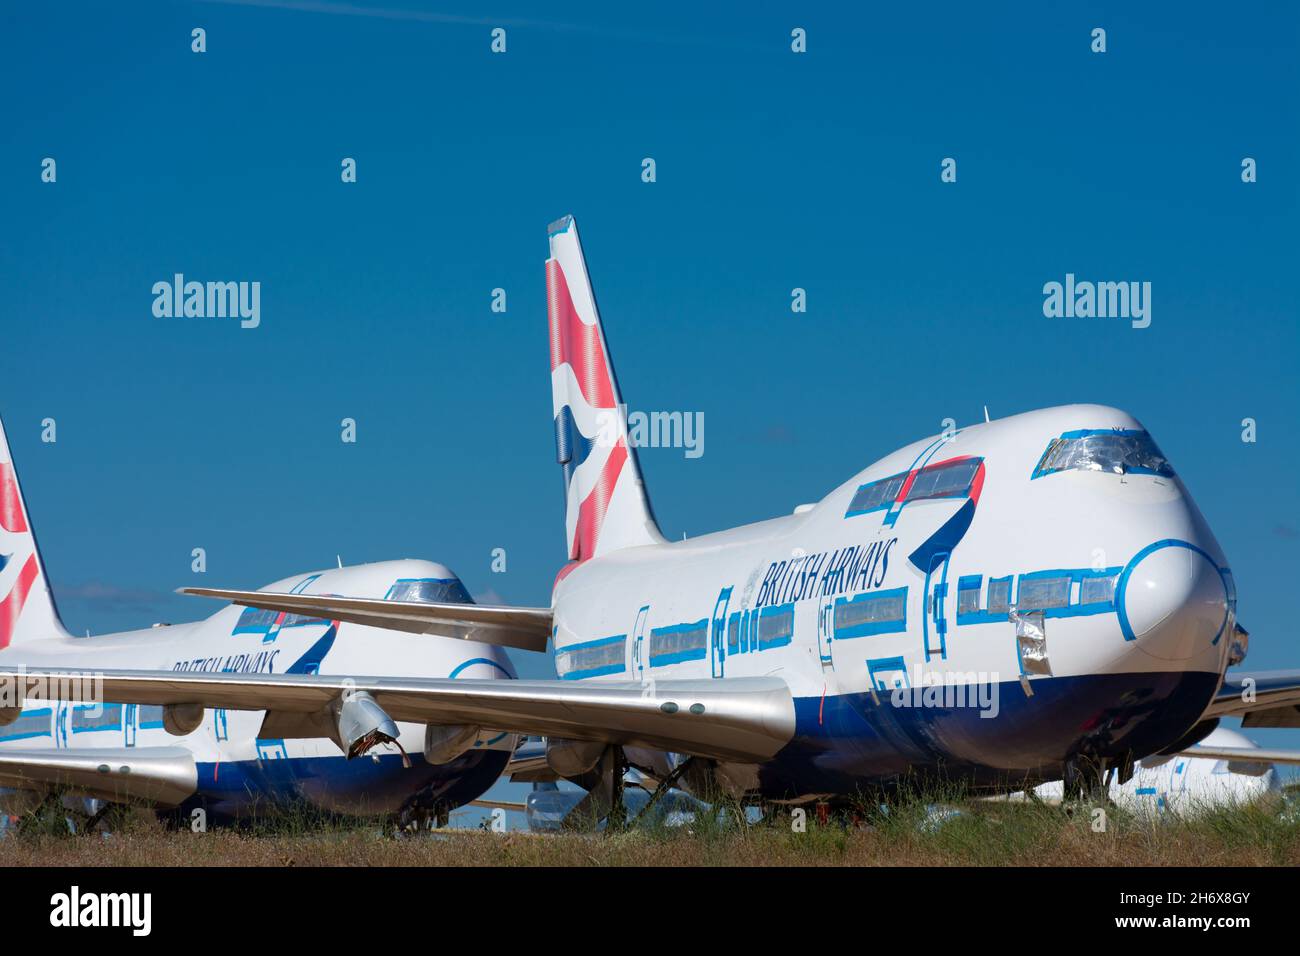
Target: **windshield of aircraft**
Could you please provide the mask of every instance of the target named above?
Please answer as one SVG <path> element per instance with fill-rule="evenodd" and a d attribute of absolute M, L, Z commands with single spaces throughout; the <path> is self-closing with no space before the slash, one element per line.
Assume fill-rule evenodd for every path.
<path fill-rule="evenodd" d="M 1115 474 L 1145 474 L 1172 477 L 1175 472 L 1146 431 L 1126 430 L 1088 431 L 1067 433 L 1049 443 L 1033 474 L 1034 478 L 1065 470 L 1082 470 L 1108 472 Z"/>
<path fill-rule="evenodd" d="M 389 591 L 385 599 L 392 601 L 434 603 L 474 603 L 470 596 L 459 579 L 443 579 L 398 580 Z"/>

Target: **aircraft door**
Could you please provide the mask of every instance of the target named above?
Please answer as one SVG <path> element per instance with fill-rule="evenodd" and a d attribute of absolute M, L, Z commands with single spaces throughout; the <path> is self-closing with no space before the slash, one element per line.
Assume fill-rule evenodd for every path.
<path fill-rule="evenodd" d="M 834 598 L 826 597 L 820 601 L 817 622 L 818 645 L 820 659 L 823 670 L 834 670 L 831 642 L 833 638 L 834 618 Z"/>
<path fill-rule="evenodd" d="M 138 704 L 128 704 L 123 707 L 123 719 L 124 745 L 129 748 L 135 746 L 138 726 Z"/>
<path fill-rule="evenodd" d="M 632 638 L 632 660 L 630 673 L 635 679 L 640 680 L 644 678 L 645 661 L 644 640 L 646 630 L 649 605 L 640 608 L 638 612 Z"/>
<path fill-rule="evenodd" d="M 923 626 L 924 660 L 928 662 L 933 657 L 946 658 L 946 637 L 952 617 L 951 609 L 952 603 L 948 573 L 950 553 L 940 553 L 932 558 L 930 571 L 926 575 L 924 591 Z"/>
<path fill-rule="evenodd" d="M 716 603 L 711 624 L 711 645 L 712 677 L 717 678 L 723 677 L 725 672 L 726 640 L 726 628 L 727 610 L 733 587 L 726 587 L 721 590 Z"/>
<path fill-rule="evenodd" d="M 58 701 L 54 709 L 54 719 L 53 734 L 55 747 L 60 749 L 68 747 L 69 733 L 68 729 L 71 711 L 73 705 L 66 701 Z"/>

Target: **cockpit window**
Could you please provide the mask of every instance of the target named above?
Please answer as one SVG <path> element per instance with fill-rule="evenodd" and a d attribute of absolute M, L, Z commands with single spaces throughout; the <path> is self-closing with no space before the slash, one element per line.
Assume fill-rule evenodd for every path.
<path fill-rule="evenodd" d="M 459 579 L 404 579 L 396 581 L 386 596 L 386 600 L 406 602 L 439 603 L 459 603 L 470 604 L 474 602 Z"/>
<path fill-rule="evenodd" d="M 1050 442 L 1031 477 L 1036 478 L 1057 472 L 1072 470 L 1084 470 L 1120 474 L 1143 474 L 1173 477 L 1174 471 L 1146 431 L 1126 429 L 1111 430 L 1084 430 L 1066 433 Z"/>

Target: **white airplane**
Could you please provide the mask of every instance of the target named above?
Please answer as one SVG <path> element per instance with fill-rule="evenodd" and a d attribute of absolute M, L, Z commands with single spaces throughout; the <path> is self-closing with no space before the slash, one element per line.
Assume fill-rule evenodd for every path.
<path fill-rule="evenodd" d="M 364 691 L 393 719 L 450 727 L 448 735 L 489 727 L 547 738 L 546 762 L 555 774 L 588 785 L 597 804 L 615 805 L 627 763 L 669 786 L 705 793 L 712 787 L 764 801 L 848 801 L 864 790 L 895 787 L 919 775 L 959 776 L 978 791 L 997 793 L 1062 778 L 1069 794 L 1101 791 L 1107 771 L 1127 782 L 1140 758 L 1192 747 L 1225 716 L 1243 716 L 1245 725 L 1300 726 L 1300 672 L 1224 676 L 1245 655 L 1247 635 L 1236 623 L 1236 591 L 1227 561 L 1185 487 L 1142 424 L 1122 410 L 1095 404 L 1051 408 L 975 425 L 915 442 L 870 465 L 812 505 L 775 519 L 678 542 L 665 541 L 651 512 L 574 221 L 568 216 L 551 225 L 547 288 L 557 458 L 565 474 L 567 562 L 557 575 L 549 608 L 497 609 L 470 622 L 455 604 L 195 588 L 183 590 L 269 610 L 382 626 L 466 623 L 483 643 L 554 639 L 558 681 L 502 681 L 376 676 L 372 661 L 358 661 L 352 676 L 160 673 L 156 670 L 104 671 L 102 688 L 108 699 L 175 708 L 247 708 L 283 718 L 331 707 L 345 692 Z M 813 372 L 789 365 L 790 383 Z"/>
<path fill-rule="evenodd" d="M 449 736 L 442 728 L 389 721 L 363 693 L 342 696 L 318 708 L 286 715 L 250 710 L 132 703 L 98 696 L 98 703 L 76 703 L 87 695 L 40 694 L 41 700 L 16 698 L 17 683 L 0 685 L 0 812 L 20 814 L 57 795 L 78 794 L 107 802 L 146 805 L 188 821 L 197 807 L 214 823 L 294 807 L 363 815 L 446 818 L 450 810 L 480 796 L 498 777 L 514 749 L 515 737 L 499 730 Z M 0 426 L 0 667 L 148 668 L 187 682 L 211 676 L 344 674 L 375 667 L 393 675 L 430 675 L 490 683 L 515 676 L 501 647 L 426 633 L 405 633 L 307 615 L 229 606 L 203 621 L 85 638 L 68 635 L 59 618 L 3 431 Z M 439 563 L 400 560 L 302 574 L 270 585 L 273 592 L 368 595 L 399 603 L 428 600 L 465 605 L 469 613 L 480 613 L 458 578 Z M 454 635 L 452 625 L 431 630 Z"/>
<path fill-rule="evenodd" d="M 1149 757 L 1140 761 L 1131 778 L 1122 784 L 1111 781 L 1106 791 L 1110 802 L 1131 812 L 1192 814 L 1224 807 L 1240 807 L 1257 803 L 1280 802 L 1284 792 L 1283 781 L 1275 764 L 1300 764 L 1298 751 L 1261 748 L 1244 735 L 1219 726 L 1198 744 L 1173 755 Z M 1063 796 L 1063 781 L 1045 782 L 1034 789 L 1035 796 L 1046 802 L 1059 802 Z"/>

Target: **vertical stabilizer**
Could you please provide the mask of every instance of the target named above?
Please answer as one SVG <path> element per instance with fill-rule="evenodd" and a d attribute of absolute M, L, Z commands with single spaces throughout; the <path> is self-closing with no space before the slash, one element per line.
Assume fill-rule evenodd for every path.
<path fill-rule="evenodd" d="M 33 532 L 2 423 L 0 423 L 0 650 L 32 639 L 67 636 L 58 615 Z"/>
<path fill-rule="evenodd" d="M 618 549 L 662 542 L 643 484 L 636 454 L 628 439 L 626 412 L 618 387 L 573 216 L 566 216 L 549 226 L 550 257 L 546 264 L 551 373 L 557 458 L 564 470 L 566 494 L 566 531 L 570 561 L 584 561 Z"/>

